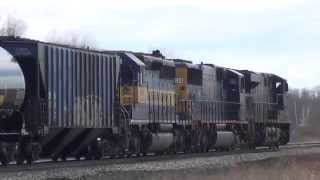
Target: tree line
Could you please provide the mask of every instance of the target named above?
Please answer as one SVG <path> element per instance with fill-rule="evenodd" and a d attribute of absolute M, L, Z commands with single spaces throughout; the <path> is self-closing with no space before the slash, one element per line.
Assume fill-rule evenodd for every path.
<path fill-rule="evenodd" d="M 96 48 L 96 44 L 94 40 L 89 35 L 85 35 L 78 32 L 66 32 L 60 33 L 55 30 L 51 31 L 53 32 L 49 32 L 46 38 L 46 41 L 54 43 L 64 44 L 81 48 Z M 2 18 L 0 16 L 0 36 L 23 36 L 27 30 L 27 26 L 26 22 L 21 19 L 13 17 L 14 16 L 9 16 Z"/>
<path fill-rule="evenodd" d="M 287 104 L 288 118 L 291 122 L 292 136 L 297 139 L 306 138 L 313 138 L 320 137 L 320 88 L 315 88 L 313 89 L 290 89 L 288 95 L 287 100 Z"/>

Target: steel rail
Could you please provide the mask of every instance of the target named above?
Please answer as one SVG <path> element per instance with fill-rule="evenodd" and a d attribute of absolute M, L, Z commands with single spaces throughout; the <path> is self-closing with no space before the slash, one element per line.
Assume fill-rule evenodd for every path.
<path fill-rule="evenodd" d="M 257 149 L 253 150 L 237 149 L 233 151 L 218 152 L 214 151 L 210 151 L 206 153 L 181 153 L 162 155 L 149 154 L 143 157 L 139 157 L 133 156 L 129 158 L 125 158 L 111 159 L 107 157 L 100 160 L 83 160 L 68 159 L 65 161 L 59 161 L 55 162 L 51 160 L 45 159 L 37 161 L 31 165 L 22 165 L 18 166 L 12 163 L 7 166 L 0 167 L 0 173 L 9 172 L 32 171 L 39 171 L 52 169 L 63 168 L 89 167 L 103 166 L 107 165 L 122 164 L 143 163 L 144 162 L 161 161 L 174 160 L 195 158 L 208 157 L 216 157 L 230 155 L 246 154 L 250 154 L 266 152 L 273 152 L 283 150 L 305 148 L 320 147 L 320 142 L 307 142 L 305 143 L 291 143 L 287 145 L 278 147 L 280 149 L 271 149 L 267 147 L 258 147 Z"/>

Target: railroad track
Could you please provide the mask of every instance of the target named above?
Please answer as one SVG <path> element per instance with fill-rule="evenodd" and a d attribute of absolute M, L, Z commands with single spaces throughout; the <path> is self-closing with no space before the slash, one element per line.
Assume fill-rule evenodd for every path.
<path fill-rule="evenodd" d="M 239 149 L 232 151 L 222 152 L 218 152 L 212 151 L 205 153 L 182 153 L 163 155 L 159 156 L 152 154 L 148 154 L 147 156 L 139 157 L 134 156 L 129 158 L 125 158 L 111 159 L 107 157 L 100 160 L 82 160 L 68 159 L 65 161 L 60 161 L 56 162 L 49 160 L 37 160 L 34 164 L 30 165 L 26 165 L 18 166 L 14 164 L 10 164 L 5 167 L 0 167 L 0 172 L 8 172 L 31 171 L 40 171 L 58 168 L 64 168 L 87 167 L 91 167 L 108 165 L 119 164 L 127 164 L 147 162 L 154 161 L 161 161 L 174 160 L 207 157 L 215 157 L 229 155 L 246 154 L 257 153 L 278 151 L 278 149 L 270 149 L 266 147 L 260 147 L 254 150 L 245 150 Z M 320 142 L 306 142 L 304 143 L 290 143 L 284 146 L 280 146 L 279 150 L 283 149 L 284 150 L 292 149 L 305 148 L 320 147 Z"/>
<path fill-rule="evenodd" d="M 306 142 L 302 143 L 290 143 L 284 146 L 280 146 L 280 149 L 288 149 L 301 148 L 316 147 L 320 147 L 320 142 Z"/>

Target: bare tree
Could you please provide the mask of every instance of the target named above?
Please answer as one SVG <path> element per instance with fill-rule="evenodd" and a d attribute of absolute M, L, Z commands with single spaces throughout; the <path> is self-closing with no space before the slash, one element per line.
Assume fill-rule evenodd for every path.
<path fill-rule="evenodd" d="M 291 124 L 293 132 L 296 138 L 315 138 L 320 137 L 320 112 L 319 110 L 320 104 L 319 87 L 311 90 L 309 89 L 298 89 L 290 90 L 288 97 L 288 109 L 289 118 L 292 122 Z"/>
<path fill-rule="evenodd" d="M 7 18 L 1 21 L 0 28 L 0 35 L 3 36 L 19 36 L 23 35 L 26 31 L 27 30 L 27 26 L 25 22 L 22 20 L 11 16 L 7 16 Z"/>
<path fill-rule="evenodd" d="M 95 41 L 88 35 L 86 35 L 74 32 L 60 33 L 55 32 L 57 31 L 53 31 L 47 36 L 46 40 L 50 42 L 68 45 L 77 47 L 82 48 L 87 48 L 94 49 L 96 48 L 95 44 L 96 45 Z"/>

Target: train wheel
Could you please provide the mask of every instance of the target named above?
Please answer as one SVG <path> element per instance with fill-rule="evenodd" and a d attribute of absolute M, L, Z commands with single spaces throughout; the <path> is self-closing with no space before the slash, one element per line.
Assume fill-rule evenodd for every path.
<path fill-rule="evenodd" d="M 132 155 L 129 151 L 127 154 L 127 158 L 131 158 L 132 156 Z"/>
<path fill-rule="evenodd" d="M 55 156 L 51 158 L 54 162 L 57 162 L 58 161 L 58 157 Z"/>
<path fill-rule="evenodd" d="M 23 165 L 25 160 L 22 149 L 21 142 L 20 144 L 19 142 L 18 147 L 16 154 L 16 157 L 15 157 L 17 165 Z"/>
<path fill-rule="evenodd" d="M 249 150 L 255 150 L 257 148 L 253 145 L 249 145 Z"/>
<path fill-rule="evenodd" d="M 103 156 L 99 153 L 95 154 L 94 158 L 95 160 L 99 160 L 102 159 Z"/>
<path fill-rule="evenodd" d="M 16 157 L 16 161 L 17 165 L 23 165 L 24 163 L 24 158 L 23 157 L 19 152 Z"/>
<path fill-rule="evenodd" d="M 9 162 L 8 161 L 8 153 L 6 148 L 6 144 L 2 142 L 0 142 L 0 160 L 3 166 L 7 166 Z"/>
<path fill-rule="evenodd" d="M 28 166 L 29 165 L 33 164 L 34 159 L 31 157 L 27 157 L 26 159 L 27 161 Z"/>
<path fill-rule="evenodd" d="M 93 156 L 92 158 L 91 154 L 86 154 L 85 156 L 85 160 L 93 160 Z"/>
<path fill-rule="evenodd" d="M 92 143 L 89 147 L 88 145 L 87 152 L 85 158 L 89 160 L 98 160 L 102 158 L 103 156 L 103 149 L 101 149 L 101 148 L 97 142 Z"/>
<path fill-rule="evenodd" d="M 27 162 L 27 164 L 32 164 L 35 160 L 39 159 L 41 151 L 41 145 L 37 142 L 33 142 L 30 136 L 23 136 L 19 141 L 18 148 L 16 157 L 17 161 L 17 164 L 23 164 L 25 159 Z"/>
<path fill-rule="evenodd" d="M 141 138 L 137 135 L 133 135 L 133 136 L 130 140 L 129 150 L 129 154 L 136 154 L 138 157 L 141 152 Z"/>
<path fill-rule="evenodd" d="M 184 153 L 192 153 L 193 149 L 192 142 L 191 134 L 190 131 L 185 131 L 184 134 L 184 140 L 183 149 Z"/>
<path fill-rule="evenodd" d="M 40 158 L 39 155 L 40 157 L 41 148 L 40 144 L 36 142 L 28 141 L 30 142 L 27 142 L 25 149 L 25 157 L 27 161 L 27 164 L 31 164 L 35 161 Z"/>
<path fill-rule="evenodd" d="M 61 158 L 63 162 L 64 160 L 64 163 L 67 159 L 67 157 L 63 155 Z"/>
<path fill-rule="evenodd" d="M 236 148 L 235 145 L 233 145 L 230 147 L 230 151 L 235 151 Z"/>
<path fill-rule="evenodd" d="M 126 157 L 125 156 L 125 154 L 123 153 L 119 153 L 117 157 L 119 159 Z"/>
<path fill-rule="evenodd" d="M 201 148 L 200 152 L 208 152 L 209 148 L 209 146 L 208 135 L 203 135 L 201 139 L 201 143 L 200 148 Z"/>
<path fill-rule="evenodd" d="M 192 152 L 193 153 L 199 153 L 200 149 L 200 146 L 199 145 L 195 145 L 194 147 L 193 145 Z"/>
<path fill-rule="evenodd" d="M 160 151 L 162 152 L 156 152 L 155 154 L 156 156 L 160 156 L 164 155 L 164 152 Z"/>
<path fill-rule="evenodd" d="M 181 152 L 185 152 L 186 148 L 185 147 L 186 141 L 185 143 L 186 139 L 185 134 L 182 130 L 176 129 L 174 132 L 174 144 L 171 149 L 171 152 L 175 154 Z"/>

